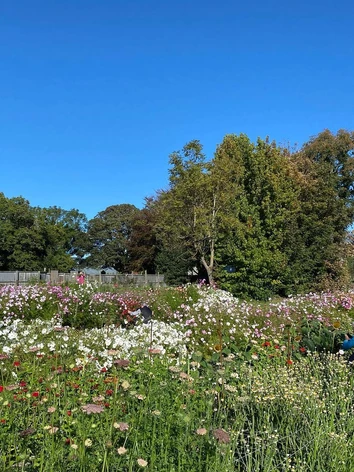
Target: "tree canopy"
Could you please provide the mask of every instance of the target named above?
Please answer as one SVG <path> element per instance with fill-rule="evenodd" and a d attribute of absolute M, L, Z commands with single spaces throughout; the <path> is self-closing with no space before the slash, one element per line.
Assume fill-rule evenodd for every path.
<path fill-rule="evenodd" d="M 22 197 L 8 199 L 0 192 L 0 270 L 42 270 L 47 267 L 65 270 L 79 266 L 112 267 L 121 272 L 161 271 L 169 283 L 183 283 L 194 278 L 203 278 L 239 296 L 265 299 L 273 295 L 284 295 L 334 287 L 348 281 L 348 269 L 353 267 L 353 237 L 351 232 L 354 215 L 354 132 L 341 130 L 336 133 L 325 130 L 295 150 L 280 146 L 266 138 L 252 142 L 246 134 L 227 134 L 217 147 L 213 156 L 207 157 L 200 142 L 194 139 L 169 156 L 169 183 L 167 188 L 157 191 L 155 196 L 146 199 L 145 208 L 139 209 L 128 203 L 109 206 L 88 222 L 85 216 L 76 210 L 64 210 L 58 207 L 34 208 Z"/>

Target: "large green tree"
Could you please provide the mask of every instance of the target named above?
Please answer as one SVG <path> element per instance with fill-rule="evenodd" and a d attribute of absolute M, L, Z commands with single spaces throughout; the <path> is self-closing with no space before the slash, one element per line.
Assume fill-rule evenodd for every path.
<path fill-rule="evenodd" d="M 100 212 L 92 219 L 88 222 L 88 237 L 89 243 L 87 249 L 89 255 L 86 260 L 86 265 L 94 267 L 112 267 L 121 272 L 128 270 L 130 261 L 129 246 L 132 230 L 132 224 L 134 218 L 140 210 L 133 205 L 129 204 L 121 204 L 107 207 L 104 211 Z"/>
<path fill-rule="evenodd" d="M 156 269 L 156 259 L 158 251 L 158 245 L 155 232 L 156 218 L 155 202 L 154 198 L 146 198 L 145 207 L 141 210 L 133 214 L 131 222 L 131 234 L 127 244 L 127 248 L 129 255 L 128 270 L 134 272 L 139 272 L 146 271 L 149 273 L 155 273 Z"/>
<path fill-rule="evenodd" d="M 0 192 L 0 269 L 5 270 L 32 270 L 57 269 L 61 271 L 69 271 L 75 264 L 73 256 L 80 253 L 78 241 L 85 233 L 85 227 L 86 217 L 75 210 L 67 211 L 57 207 L 47 208 L 31 207 L 29 202 L 21 197 L 8 199 Z"/>
<path fill-rule="evenodd" d="M 43 270 L 42 264 L 46 253 L 45 242 L 43 235 L 42 229 L 37 223 L 34 211 L 27 200 L 21 197 L 7 199 L 2 192 L 0 195 L 0 262 L 2 270 Z"/>
<path fill-rule="evenodd" d="M 76 209 L 66 210 L 56 206 L 46 208 L 35 208 L 35 213 L 38 224 L 42 229 L 42 232 L 46 242 L 46 256 L 44 262 L 46 268 L 55 268 L 63 271 L 67 271 L 81 264 L 86 254 L 87 240 L 87 217 Z"/>
<path fill-rule="evenodd" d="M 215 254 L 216 243 L 220 234 L 220 230 L 223 223 L 223 217 L 227 212 L 225 202 L 228 198 L 223 185 L 225 181 L 222 173 L 213 174 L 211 163 L 207 161 L 202 151 L 202 146 L 198 140 L 190 142 L 183 147 L 182 151 L 171 153 L 170 158 L 170 186 L 166 191 L 160 192 L 158 202 L 158 235 L 162 241 L 165 253 L 170 253 L 172 245 L 179 250 L 174 252 L 179 260 L 185 254 L 191 263 L 197 264 L 204 272 L 210 284 L 214 284 Z"/>
<path fill-rule="evenodd" d="M 236 295 L 259 298 L 266 298 L 275 293 L 279 293 L 284 289 L 287 267 L 287 257 L 283 250 L 285 231 L 297 206 L 297 187 L 293 177 L 292 165 L 286 152 L 268 140 L 258 139 L 254 145 L 246 135 L 227 135 L 217 149 L 214 160 L 215 167 L 222 161 L 228 179 L 237 183 L 231 196 L 233 209 L 230 213 L 229 227 L 224 227 L 217 249 L 218 269 L 218 278 L 222 287 L 231 291 Z"/>
<path fill-rule="evenodd" d="M 335 134 L 326 130 L 306 142 L 301 149 L 292 155 L 292 159 L 298 171 L 299 189 L 299 209 L 287 234 L 288 246 L 284 249 L 288 254 L 291 271 L 294 283 L 294 291 L 306 291 L 310 289 L 329 288 L 346 276 L 346 243 L 347 231 L 353 221 L 354 209 L 354 190 L 353 186 L 354 178 L 354 133 L 342 130 Z"/>

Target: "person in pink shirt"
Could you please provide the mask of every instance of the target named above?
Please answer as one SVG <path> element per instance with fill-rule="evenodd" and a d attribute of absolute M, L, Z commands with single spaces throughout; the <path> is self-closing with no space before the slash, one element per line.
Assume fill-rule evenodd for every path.
<path fill-rule="evenodd" d="M 84 284 L 85 280 L 85 275 L 81 270 L 78 274 L 77 281 L 79 285 L 80 285 Z"/>

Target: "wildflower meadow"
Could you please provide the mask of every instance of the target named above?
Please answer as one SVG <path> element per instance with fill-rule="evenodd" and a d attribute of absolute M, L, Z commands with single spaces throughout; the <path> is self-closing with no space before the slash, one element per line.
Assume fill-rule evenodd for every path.
<path fill-rule="evenodd" d="M 354 371 L 341 347 L 345 334 L 351 331 L 354 314 L 354 293 L 316 293 L 259 303 L 240 300 L 223 291 L 201 285 L 188 285 L 176 288 L 136 289 L 104 288 L 87 283 L 83 285 L 53 286 L 49 285 L 5 286 L 0 289 L 0 471 L 81 472 L 86 471 L 231 472 L 346 472 L 354 470 Z M 153 319 L 146 323 L 132 319 L 130 312 L 145 304 L 153 309 Z"/>

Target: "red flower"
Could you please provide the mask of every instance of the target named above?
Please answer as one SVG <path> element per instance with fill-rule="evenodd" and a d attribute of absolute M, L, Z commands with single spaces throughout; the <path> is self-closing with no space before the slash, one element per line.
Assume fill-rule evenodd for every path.
<path fill-rule="evenodd" d="M 72 414 L 71 410 L 67 410 L 67 415 L 69 416 L 73 415 Z"/>
<path fill-rule="evenodd" d="M 0 386 L 0 393 L 3 392 L 4 388 L 3 386 Z"/>
<path fill-rule="evenodd" d="M 306 353 L 307 351 L 305 347 L 300 347 L 299 350 L 301 353 Z"/>
<path fill-rule="evenodd" d="M 25 387 L 27 385 L 25 381 L 20 381 L 19 384 L 20 387 Z"/>
<path fill-rule="evenodd" d="M 292 365 L 293 363 L 294 362 L 290 359 L 287 359 L 286 363 L 289 365 Z"/>
<path fill-rule="evenodd" d="M 36 391 L 32 393 L 32 397 L 36 397 L 35 398 L 39 397 L 39 393 L 40 392 Z"/>
<path fill-rule="evenodd" d="M 20 366 L 20 361 L 14 361 L 13 366 L 17 367 Z"/>
<path fill-rule="evenodd" d="M 107 389 L 106 391 L 106 395 L 111 396 L 113 395 L 113 390 L 111 389 Z"/>
<path fill-rule="evenodd" d="M 262 345 L 263 347 L 267 347 L 271 346 L 271 343 L 269 341 L 265 341 Z"/>

